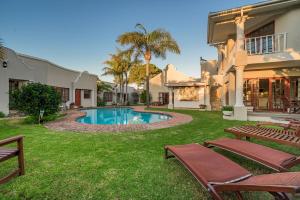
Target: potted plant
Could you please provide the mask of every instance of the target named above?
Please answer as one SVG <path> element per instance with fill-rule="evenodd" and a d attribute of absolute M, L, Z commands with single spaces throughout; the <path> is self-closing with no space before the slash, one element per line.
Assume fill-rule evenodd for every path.
<path fill-rule="evenodd" d="M 204 104 L 200 104 L 199 107 L 200 112 L 201 111 L 205 111 L 206 109 L 206 105 Z"/>
<path fill-rule="evenodd" d="M 233 114 L 233 106 L 223 106 L 222 109 L 223 115 L 228 116 L 232 116 Z"/>

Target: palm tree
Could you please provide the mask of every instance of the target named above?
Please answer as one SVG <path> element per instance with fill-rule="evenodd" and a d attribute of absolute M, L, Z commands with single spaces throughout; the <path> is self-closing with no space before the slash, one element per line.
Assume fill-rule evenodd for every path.
<path fill-rule="evenodd" d="M 119 54 L 110 54 L 110 59 L 104 62 L 104 64 L 107 66 L 103 68 L 104 74 L 103 72 L 102 76 L 109 75 L 110 75 L 114 76 L 114 80 L 118 85 L 119 83 L 120 93 L 122 97 L 123 95 L 123 85 L 124 81 L 123 79 L 124 71 L 122 67 L 121 59 Z M 121 105 L 123 102 L 123 98 L 121 98 Z"/>
<path fill-rule="evenodd" d="M 140 65 L 142 62 L 140 60 L 136 59 L 134 60 L 132 59 L 133 51 L 122 51 L 124 52 L 120 52 L 122 67 L 125 79 L 124 81 L 125 83 L 125 98 L 126 104 L 128 101 L 128 84 L 129 80 L 128 79 L 129 73 L 132 67 L 137 66 L 135 65 Z"/>
<path fill-rule="evenodd" d="M 145 27 L 141 24 L 136 24 L 135 28 L 139 30 L 131 32 L 127 32 L 123 34 L 118 37 L 117 42 L 123 45 L 130 45 L 128 51 L 133 51 L 136 58 L 143 57 L 146 62 L 146 73 L 147 107 L 149 107 L 150 100 L 149 91 L 149 65 L 153 54 L 156 58 L 166 58 L 166 52 L 169 51 L 180 55 L 180 50 L 176 41 L 172 37 L 170 33 L 162 29 L 155 29 L 154 31 L 148 32 Z"/>

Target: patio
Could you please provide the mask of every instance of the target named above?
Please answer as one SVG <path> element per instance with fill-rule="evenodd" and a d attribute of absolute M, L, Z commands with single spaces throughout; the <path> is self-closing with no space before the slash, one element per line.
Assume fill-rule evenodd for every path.
<path fill-rule="evenodd" d="M 280 112 L 248 112 L 248 120 L 253 121 L 266 121 L 273 122 L 284 123 L 288 123 L 287 119 L 291 119 L 300 120 L 300 115 L 298 114 L 292 114 Z"/>

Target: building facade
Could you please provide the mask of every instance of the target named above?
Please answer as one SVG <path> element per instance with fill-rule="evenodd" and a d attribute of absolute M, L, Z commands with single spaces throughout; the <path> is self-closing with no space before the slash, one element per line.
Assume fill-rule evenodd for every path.
<path fill-rule="evenodd" d="M 86 71 L 80 72 L 64 68 L 44 59 L 34 57 L 17 53 L 11 49 L 5 48 L 5 60 L 1 62 L 0 71 L 0 111 L 9 114 L 9 92 L 16 88 L 20 88 L 21 86 L 30 82 L 37 82 L 55 87 L 56 90 L 61 94 L 63 103 L 68 106 L 72 103 L 79 107 L 89 107 L 96 106 L 97 98 L 97 87 L 96 82 L 98 78 L 97 75 L 90 74 Z"/>
<path fill-rule="evenodd" d="M 188 76 L 180 72 L 170 63 L 161 73 L 150 79 L 150 92 L 151 100 L 152 104 L 167 105 L 169 109 L 176 108 L 199 108 L 200 105 L 206 105 L 207 110 L 210 110 L 210 105 L 208 100 L 209 96 L 208 94 L 205 95 L 207 88 L 209 88 L 206 82 L 200 80 L 200 75 L 198 79 Z"/>
<path fill-rule="evenodd" d="M 300 13 L 300 0 L 275 0 L 249 5 L 243 7 L 210 13 L 208 17 L 208 44 L 216 47 L 218 54 L 218 58 L 215 62 L 215 65 L 210 68 L 217 69 L 210 77 L 218 97 L 215 100 L 217 104 L 234 106 L 234 119 L 238 119 L 247 120 L 247 115 L 248 111 L 264 111 L 299 112 L 300 88 L 300 29 L 299 25 Z M 206 65 L 206 61 L 201 64 Z"/>
<path fill-rule="evenodd" d="M 101 81 L 105 84 L 110 86 L 110 89 L 105 91 L 98 91 L 98 97 L 99 101 L 105 102 L 106 105 L 113 105 L 118 103 L 122 101 L 121 100 L 122 95 L 120 89 L 120 88 L 117 84 L 109 82 Z M 139 102 L 139 95 L 137 89 L 133 88 L 135 87 L 127 86 L 127 91 L 125 86 L 124 85 L 124 90 L 123 94 L 124 102 L 126 101 L 126 94 L 125 96 L 126 90 L 128 95 L 128 100 L 129 104 L 135 104 Z"/>

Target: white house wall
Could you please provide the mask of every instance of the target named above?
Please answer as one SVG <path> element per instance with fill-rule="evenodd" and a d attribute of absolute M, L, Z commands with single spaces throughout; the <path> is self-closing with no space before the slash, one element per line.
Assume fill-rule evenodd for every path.
<path fill-rule="evenodd" d="M 296 51 L 300 51 L 300 29 L 299 25 L 300 13 L 300 8 L 298 8 L 288 12 L 283 15 L 279 16 L 275 21 L 275 34 L 278 33 L 287 33 L 287 47 L 292 49 Z"/>
<path fill-rule="evenodd" d="M 91 75 L 86 72 L 82 72 L 77 78 L 78 78 L 74 83 L 74 88 L 77 89 L 82 89 L 81 92 L 81 103 L 83 107 L 97 106 L 97 87 L 96 83 L 98 78 L 97 76 Z M 85 99 L 84 96 L 84 90 L 90 90 L 91 92 L 91 98 L 89 99 Z M 95 83 L 96 84 L 91 84 L 91 82 Z M 75 90 L 73 94 L 74 96 L 75 94 Z M 75 100 L 75 97 L 74 98 Z"/>
<path fill-rule="evenodd" d="M 2 61 L 0 68 L 0 111 L 6 114 L 10 113 L 9 112 L 9 79 L 13 79 L 29 81 L 37 82 L 48 85 L 52 86 L 65 88 L 69 88 L 69 102 L 67 102 L 67 105 L 75 101 L 75 89 L 84 89 L 91 90 L 91 99 L 84 99 L 84 95 L 82 93 L 81 97 L 82 106 L 87 107 L 96 106 L 97 102 L 97 76 L 86 72 L 81 73 L 76 71 L 67 69 L 56 65 L 46 60 L 36 58 L 29 56 L 17 54 L 11 49 L 5 48 L 6 54 L 6 58 L 4 59 L 8 61 L 8 66 L 5 70 L 2 66 Z"/>
<path fill-rule="evenodd" d="M 181 108 L 199 108 L 200 103 L 201 104 L 203 105 L 205 104 L 204 93 L 204 87 L 201 87 L 197 90 L 199 90 L 199 100 L 197 101 L 181 101 L 177 99 L 176 94 L 175 96 L 174 103 L 174 107 Z M 177 89 L 174 89 L 174 94 L 178 93 L 177 92 Z"/>

